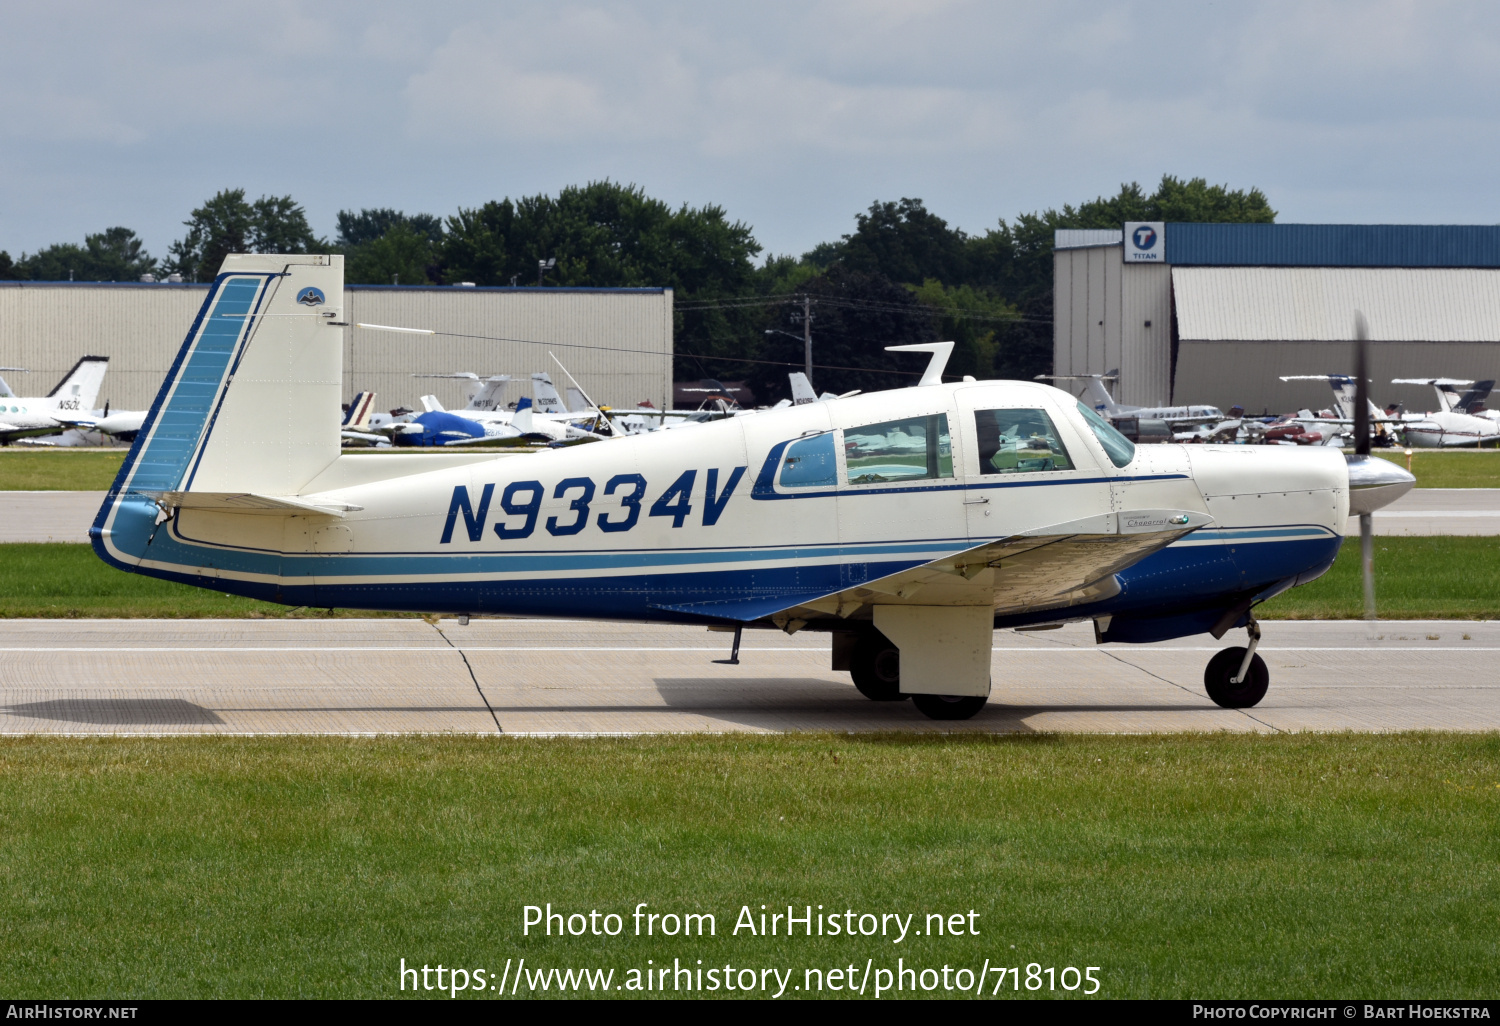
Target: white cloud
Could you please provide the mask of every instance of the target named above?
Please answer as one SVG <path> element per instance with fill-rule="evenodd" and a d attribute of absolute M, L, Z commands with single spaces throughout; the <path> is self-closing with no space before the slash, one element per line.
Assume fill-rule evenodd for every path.
<path fill-rule="evenodd" d="M 1021 210 L 1081 201 L 1135 178 L 1150 186 L 1164 172 L 1265 188 L 1286 219 L 1500 221 L 1490 170 L 1500 158 L 1500 9 L 1432 0 L 1276 0 L 1254 5 L 1161 0 L 1035 3 L 964 0 L 772 0 L 751 6 L 655 0 L 499 5 L 479 0 L 424 3 L 283 0 L 253 8 L 172 2 L 113 6 L 67 1 L 12 9 L 0 45 L 0 130 L 8 173 L 0 181 L 0 246 L 17 251 L 96 230 L 106 222 L 135 224 L 160 251 L 190 208 L 219 187 L 293 193 L 327 231 L 339 206 L 383 205 L 436 212 L 606 176 L 639 184 L 670 202 L 718 202 L 752 225 L 769 250 L 797 251 L 845 231 L 871 199 L 919 195 L 948 220 L 976 231 Z"/>

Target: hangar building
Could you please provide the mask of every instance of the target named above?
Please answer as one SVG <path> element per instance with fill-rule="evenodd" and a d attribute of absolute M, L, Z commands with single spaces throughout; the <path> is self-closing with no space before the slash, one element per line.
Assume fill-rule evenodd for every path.
<path fill-rule="evenodd" d="M 511 374 L 510 401 L 530 393 L 530 372 L 547 370 L 561 392 L 566 383 L 547 354 L 552 351 L 598 403 L 632 406 L 645 398 L 662 408 L 672 396 L 673 294 L 671 289 L 496 288 L 350 285 L 344 290 L 347 321 L 431 329 L 442 334 L 427 336 L 344 328 L 344 400 L 360 390 L 376 390 L 376 408 L 414 407 L 422 394 L 434 394 L 449 408 L 465 404 L 461 381 L 414 379 L 413 373 Z M 0 282 L 0 366 L 28 368 L 30 374 L 4 374 L 16 394 L 45 395 L 83 354 L 111 357 L 99 400 L 117 409 L 144 409 L 150 406 L 207 294 L 208 284 L 136 283 Z"/>
<path fill-rule="evenodd" d="M 1127 223 L 1122 230 L 1060 230 L 1055 233 L 1054 364 L 1056 374 L 1119 372 L 1114 397 L 1132 405 L 1203 403 L 1272 413 L 1329 406 L 1329 388 L 1318 382 L 1280 382 L 1280 375 L 1350 373 L 1354 312 L 1363 311 L 1370 327 L 1372 396 L 1378 404 L 1401 401 L 1413 412 L 1433 409 L 1431 388 L 1389 384 L 1396 377 L 1500 378 L 1500 226 L 1211 224 Z"/>

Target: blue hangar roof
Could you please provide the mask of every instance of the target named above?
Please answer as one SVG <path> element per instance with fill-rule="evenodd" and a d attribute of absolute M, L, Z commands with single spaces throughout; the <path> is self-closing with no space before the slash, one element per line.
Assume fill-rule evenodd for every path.
<path fill-rule="evenodd" d="M 1163 235 L 1165 264 L 1184 266 L 1289 266 L 1443 268 L 1500 268 L 1500 225 L 1382 225 L 1166 223 Z"/>

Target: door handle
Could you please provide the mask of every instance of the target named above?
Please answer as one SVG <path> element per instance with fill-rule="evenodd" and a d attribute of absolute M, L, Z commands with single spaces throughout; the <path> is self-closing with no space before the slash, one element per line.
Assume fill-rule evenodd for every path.
<path fill-rule="evenodd" d="M 991 500 L 987 497 L 982 497 L 977 499 L 969 499 L 963 500 L 963 504 L 967 505 L 972 504 L 988 504 Z"/>

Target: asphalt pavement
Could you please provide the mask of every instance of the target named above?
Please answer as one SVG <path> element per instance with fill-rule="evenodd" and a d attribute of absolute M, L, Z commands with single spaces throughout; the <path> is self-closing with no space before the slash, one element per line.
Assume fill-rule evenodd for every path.
<path fill-rule="evenodd" d="M 1091 628 L 1079 624 L 1048 632 L 996 632 L 992 700 L 975 719 L 957 724 L 928 721 L 907 702 L 873 703 L 858 695 L 845 673 L 831 672 L 828 635 L 747 631 L 738 667 L 715 662 L 728 656 L 729 636 L 689 627 L 511 619 L 427 622 L 419 619 L 300 620 L 0 620 L 0 733 L 125 734 L 616 734 L 689 732 L 872 731 L 1088 732 L 1500 730 L 1500 622 L 1266 622 L 1261 650 L 1272 673 L 1269 694 L 1254 710 L 1220 710 L 1203 694 L 1202 670 L 1215 650 L 1245 641 L 1238 630 L 1218 644 L 1203 636 L 1158 644 L 1094 646 Z"/>

